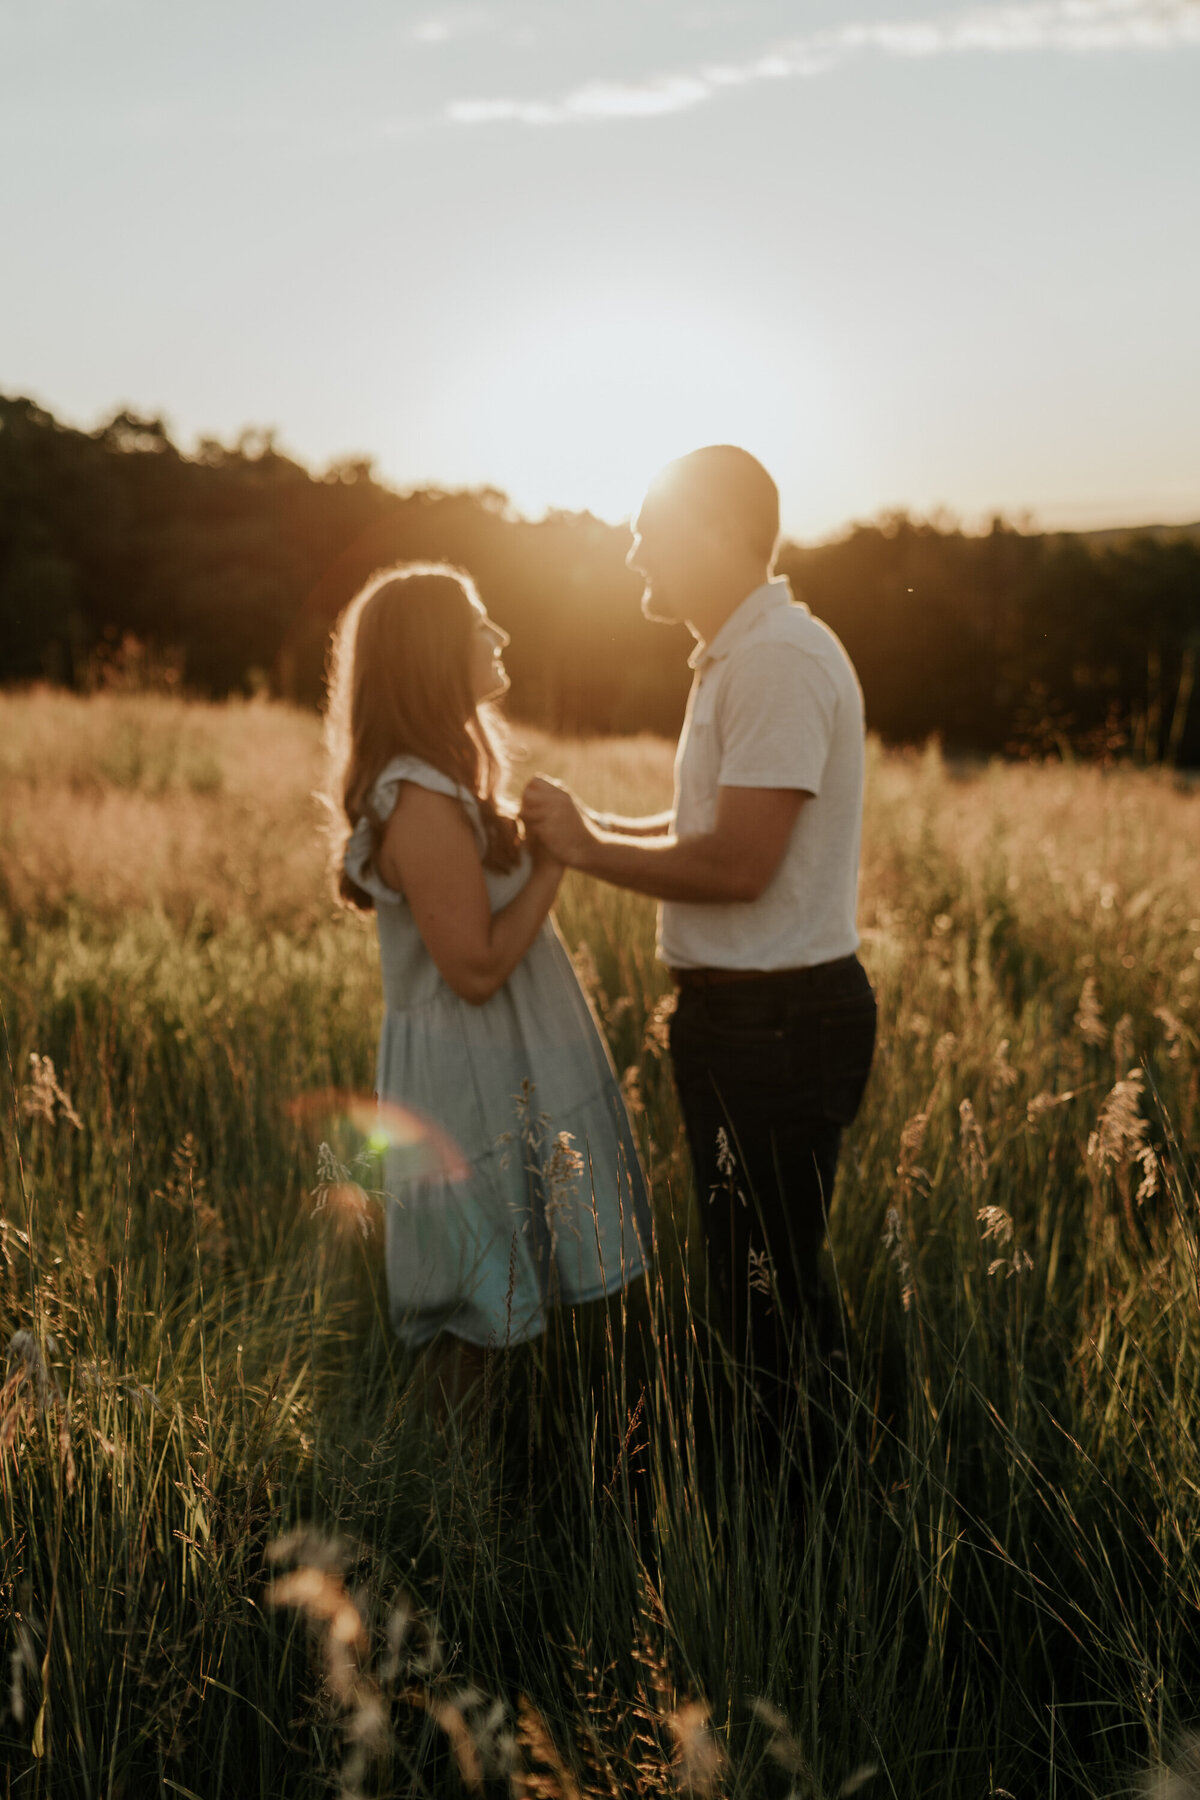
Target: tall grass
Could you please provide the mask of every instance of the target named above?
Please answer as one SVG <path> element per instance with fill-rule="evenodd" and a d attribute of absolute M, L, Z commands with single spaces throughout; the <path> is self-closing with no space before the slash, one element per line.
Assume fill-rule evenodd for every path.
<path fill-rule="evenodd" d="M 9 1654 L 0 1747 L 5 1794 L 373 1793 L 664 1794 L 1119 1795 L 1175 1765 L 1187 1793 L 1200 1673 L 1200 1212 L 1192 1160 L 1199 1102 L 1200 857 L 1196 798 L 1158 774 L 1076 768 L 948 770 L 936 753 L 871 757 L 863 880 L 864 955 L 881 996 L 881 1045 L 863 1113 L 848 1139 L 831 1222 L 828 1276 L 841 1300 L 845 1356 L 768 1459 L 755 1451 L 752 1408 L 722 1459 L 705 1442 L 711 1387 L 738 1381 L 702 1353 L 695 1211 L 661 1039 L 665 977 L 653 957 L 653 909 L 642 900 L 569 879 L 558 911 L 623 1071 L 653 1183 L 659 1250 L 652 1278 L 621 1301 L 559 1318 L 548 1342 L 494 1365 L 484 1414 L 437 1428 L 419 1404 L 413 1369 L 382 1323 L 379 1231 L 314 1203 L 319 1134 L 348 1160 L 353 1136 L 306 1126 L 287 1102 L 321 1089 L 370 1090 L 379 1001 L 372 934 L 331 906 L 315 837 L 316 723 L 264 703 L 221 708 L 115 693 L 79 702 L 47 692 L 0 701 L 0 976 L 6 1081 L 0 1226 L 0 1335 L 9 1347 L 0 1415 L 0 1586 Z M 565 776 L 601 807 L 659 807 L 670 790 L 670 747 L 653 742 L 560 745 L 527 733 L 526 761 Z"/>

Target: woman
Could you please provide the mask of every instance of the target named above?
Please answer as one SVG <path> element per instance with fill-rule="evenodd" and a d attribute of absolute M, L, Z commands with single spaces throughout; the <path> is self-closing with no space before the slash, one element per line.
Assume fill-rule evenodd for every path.
<path fill-rule="evenodd" d="M 431 1374 L 452 1405 L 479 1379 L 486 1349 L 528 1340 L 544 1330 L 548 1307 L 609 1294 L 643 1272 L 652 1229 L 645 1185 L 612 1062 L 549 914 L 563 868 L 523 842 L 522 826 L 500 798 L 505 769 L 491 705 L 510 685 L 501 656 L 508 637 L 488 616 L 467 576 L 445 565 L 403 565 L 374 575 L 343 615 L 333 640 L 326 733 L 339 818 L 335 838 L 339 893 L 347 905 L 376 913 L 386 1003 L 376 1068 L 378 1095 L 421 1112 L 456 1146 L 459 1172 L 414 1178 L 399 1149 L 386 1152 L 386 1265 L 391 1323 L 408 1344 L 430 1346 Z"/>

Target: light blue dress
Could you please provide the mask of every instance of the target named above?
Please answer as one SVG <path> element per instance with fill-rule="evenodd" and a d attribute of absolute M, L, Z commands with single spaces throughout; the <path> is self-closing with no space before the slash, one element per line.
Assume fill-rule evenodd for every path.
<path fill-rule="evenodd" d="M 385 1152 L 385 1249 L 390 1317 L 395 1331 L 412 1345 L 424 1344 L 442 1329 L 478 1345 L 516 1343 L 543 1331 L 548 1306 L 586 1301 L 613 1292 L 644 1272 L 651 1245 L 651 1211 L 629 1120 L 610 1055 L 554 924 L 548 917 L 526 955 L 491 999 L 477 1007 L 455 995 L 430 958 L 406 902 L 373 869 L 370 822 L 364 816 L 349 839 L 344 860 L 347 872 L 375 901 L 385 1005 L 377 1063 L 377 1094 L 423 1114 L 452 1139 L 469 1169 L 464 1180 L 414 1176 L 403 1147 Z M 390 816 L 404 780 L 460 799 L 483 850 L 484 830 L 473 794 L 415 756 L 390 760 L 374 784 L 367 806 L 380 823 Z M 532 868 L 524 850 L 509 872 L 484 871 L 491 910 L 496 913 L 524 888 Z"/>

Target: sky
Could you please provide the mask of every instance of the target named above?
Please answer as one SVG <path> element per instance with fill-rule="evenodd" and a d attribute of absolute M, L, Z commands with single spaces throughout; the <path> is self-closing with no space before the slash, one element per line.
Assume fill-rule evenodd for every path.
<path fill-rule="evenodd" d="M 449 0 L 212 0 L 192 7 L 135 0 L 0 0 L 0 393 L 29 395 L 69 423 L 93 427 L 121 407 L 164 418 L 182 446 L 260 426 L 311 467 L 362 455 L 394 486 L 497 486 L 530 517 L 557 506 L 626 519 L 663 461 L 705 442 L 742 442 L 776 475 L 789 534 L 810 541 L 895 508 L 981 526 L 996 512 L 1031 526 L 1082 527 L 1200 519 L 1200 0 L 727 0 Z"/>

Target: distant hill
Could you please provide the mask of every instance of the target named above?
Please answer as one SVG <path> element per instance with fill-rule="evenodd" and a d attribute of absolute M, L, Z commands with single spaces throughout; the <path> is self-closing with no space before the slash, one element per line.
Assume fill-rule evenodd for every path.
<path fill-rule="evenodd" d="M 1138 539 L 1147 538 L 1158 543 L 1185 542 L 1200 543 L 1200 521 L 1188 524 L 1164 525 L 1156 524 L 1107 528 L 1074 534 L 1083 538 L 1086 542 L 1099 546 L 1123 546 Z"/>

